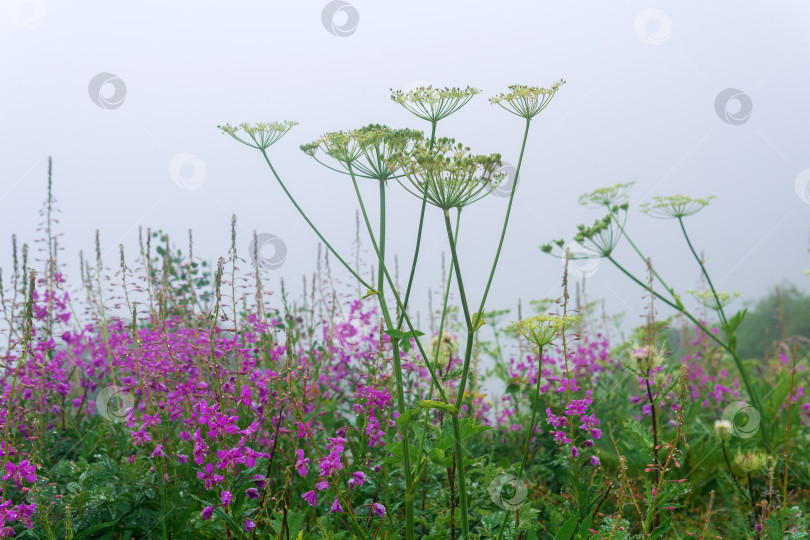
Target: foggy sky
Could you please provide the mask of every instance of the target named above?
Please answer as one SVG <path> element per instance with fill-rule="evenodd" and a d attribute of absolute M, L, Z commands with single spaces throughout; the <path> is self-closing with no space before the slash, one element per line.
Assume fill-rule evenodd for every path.
<path fill-rule="evenodd" d="M 572 239 L 577 223 L 590 223 L 602 214 L 576 205 L 579 194 L 605 185 L 634 181 L 627 230 L 677 290 L 695 288 L 700 274 L 674 221 L 656 221 L 638 211 L 638 205 L 656 195 L 718 196 L 709 207 L 685 222 L 719 289 L 755 298 L 785 280 L 807 289 L 810 264 L 810 171 L 807 130 L 809 122 L 810 5 L 805 2 L 740 3 L 622 2 L 386 2 L 369 0 L 278 2 L 69 2 L 5 1 L 0 14 L 0 119 L 0 265 L 9 270 L 11 233 L 32 244 L 46 185 L 47 156 L 52 156 L 68 277 L 78 278 L 77 251 L 93 252 L 95 228 L 100 229 L 106 264 L 116 266 L 119 242 L 135 258 L 138 225 L 166 231 L 184 248 L 189 227 L 195 232 L 195 253 L 210 261 L 228 254 L 231 214 L 238 214 L 238 249 L 246 256 L 252 231 L 280 236 L 288 250 L 283 264 L 269 275 L 272 285 L 284 274 L 295 293 L 302 274 L 313 271 L 317 240 L 286 199 L 258 153 L 217 132 L 218 123 L 293 119 L 301 123 L 269 151 L 274 164 L 296 197 L 339 249 L 348 254 L 355 232 L 355 200 L 350 181 L 317 165 L 297 148 L 326 132 L 377 123 L 428 130 L 429 126 L 391 101 L 389 88 L 472 85 L 484 90 L 468 106 L 439 124 L 438 135 L 455 137 L 478 153 L 501 152 L 505 161 L 516 165 L 524 124 L 486 99 L 516 83 L 546 86 L 563 77 L 567 82 L 532 124 L 506 242 L 487 308 L 493 309 L 560 294 L 561 263 L 539 251 L 538 245 L 557 238 Z M 476 307 L 494 254 L 507 199 L 493 196 L 462 212 L 460 240 L 465 285 Z M 633 325 L 644 309 L 643 293 L 604 260 L 587 283 L 590 298 L 605 298 L 609 312 L 625 311 Z M 414 241 L 420 201 L 394 185 L 389 193 L 389 253 L 398 252 L 403 275 Z M 441 252 L 448 250 L 440 210 L 429 207 L 423 264 L 417 277 L 415 302 L 425 312 L 427 287 L 439 288 Z M 643 265 L 624 242 L 616 255 L 643 276 Z M 104 72 L 116 77 L 114 84 L 91 88 L 91 80 Z M 737 97 L 718 107 L 716 98 L 729 88 Z M 334 273 L 348 282 L 348 274 L 333 263 Z M 377 187 L 364 185 L 372 201 Z"/>

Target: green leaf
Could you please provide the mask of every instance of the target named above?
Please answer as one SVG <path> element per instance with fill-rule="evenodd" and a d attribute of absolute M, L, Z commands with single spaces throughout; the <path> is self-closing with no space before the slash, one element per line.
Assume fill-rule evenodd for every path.
<path fill-rule="evenodd" d="M 573 536 L 577 529 L 578 521 L 578 516 L 574 516 L 563 523 L 561 527 L 558 531 L 555 537 L 555 540 L 570 540 Z"/>
<path fill-rule="evenodd" d="M 455 406 L 442 402 L 431 400 L 423 400 L 421 404 L 421 409 L 439 409 L 443 410 L 447 412 L 453 416 L 457 416 L 459 411 Z"/>
<path fill-rule="evenodd" d="M 411 422 L 414 417 L 421 409 L 415 408 L 409 408 L 404 411 L 397 418 L 395 422 L 397 426 L 402 432 L 406 431 Z"/>
<path fill-rule="evenodd" d="M 482 326 L 486 324 L 486 323 L 484 319 L 481 315 L 479 319 L 478 317 L 478 321 L 475 326 L 472 330 L 472 334 L 479 330 Z M 475 321 L 478 316 L 478 315 L 477 311 L 473 316 L 472 320 Z"/>
<path fill-rule="evenodd" d="M 84 530 L 79 533 L 73 537 L 74 540 L 78 540 L 92 534 L 102 530 L 108 528 L 115 526 L 118 522 L 118 520 L 116 520 L 95 525 Z"/>
<path fill-rule="evenodd" d="M 229 515 L 225 513 L 221 507 L 214 508 L 214 513 L 220 517 L 226 522 L 233 532 L 239 532 L 240 528 Z"/>

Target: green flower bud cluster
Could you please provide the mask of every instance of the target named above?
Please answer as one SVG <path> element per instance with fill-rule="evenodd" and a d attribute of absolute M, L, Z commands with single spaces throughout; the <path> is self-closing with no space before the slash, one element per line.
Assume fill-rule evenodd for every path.
<path fill-rule="evenodd" d="M 393 155 L 387 162 L 390 169 L 400 168 L 408 183 L 400 181 L 404 188 L 420 199 L 425 197 L 429 203 L 446 211 L 452 208 L 461 208 L 473 203 L 490 193 L 506 175 L 499 170 L 501 163 L 501 154 L 479 155 L 472 155 L 469 148 L 448 138 L 439 138 L 432 147 L 424 141 L 415 144 L 411 150 Z"/>
<path fill-rule="evenodd" d="M 387 126 L 376 124 L 372 124 L 355 130 L 328 133 L 311 143 L 300 146 L 301 150 L 325 166 L 337 170 L 316 158 L 319 150 L 336 161 L 343 170 L 337 171 L 346 174 L 350 171 L 358 177 L 385 180 L 395 177 L 397 170 L 390 168 L 387 162 L 393 154 L 405 152 L 413 144 L 424 139 L 422 131 L 407 129 L 393 129 Z"/>

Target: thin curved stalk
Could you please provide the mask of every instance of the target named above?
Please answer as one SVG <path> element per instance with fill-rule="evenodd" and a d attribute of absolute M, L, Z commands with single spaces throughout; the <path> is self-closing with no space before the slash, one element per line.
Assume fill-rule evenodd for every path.
<path fill-rule="evenodd" d="M 515 176 L 500 237 L 498 245 L 486 286 L 473 324 L 477 325 L 483 314 L 484 307 L 493 279 L 505 237 L 518 180 L 530 126 L 530 119 L 527 118 L 520 154 L 515 173 Z M 463 393 L 463 387 L 459 390 Z"/>
<path fill-rule="evenodd" d="M 633 249 L 646 264 L 647 259 L 626 232 L 618 217 L 618 213 L 614 213 L 612 209 L 608 206 L 609 211 L 612 216 L 615 216 L 615 221 L 621 233 L 627 240 Z M 654 268 L 651 268 L 653 274 L 667 291 L 675 300 L 676 297 L 673 289 L 667 285 Z"/>
<path fill-rule="evenodd" d="M 715 299 L 721 319 L 724 325 L 727 325 L 727 320 L 716 290 L 708 273 L 702 261 L 696 252 L 689 238 L 684 225 L 682 217 L 679 217 L 678 220 L 685 239 L 695 259 L 698 263 L 701 269 L 703 274 L 707 280 L 708 284 L 711 289 Z"/>
<path fill-rule="evenodd" d="M 708 336 L 731 355 L 748 393 L 754 403 L 754 406 L 763 416 L 766 412 L 758 397 L 753 391 L 749 378 L 736 351 L 731 347 L 719 338 L 683 307 L 675 304 L 662 296 L 657 292 L 651 289 L 628 271 L 610 256 L 606 257 L 620 270 L 632 280 L 640 286 L 648 290 L 657 298 L 674 309 L 683 314 Z M 762 429 L 761 432 L 763 441 L 768 449 L 771 449 L 770 443 L 766 430 Z"/>
<path fill-rule="evenodd" d="M 323 236 L 317 228 L 306 215 L 292 196 L 283 182 L 280 178 L 272 164 L 265 150 L 260 150 L 273 174 L 289 199 L 314 232 L 330 251 L 363 286 L 370 290 L 373 290 L 371 286 L 363 280 L 353 268 L 338 254 L 327 240 Z"/>

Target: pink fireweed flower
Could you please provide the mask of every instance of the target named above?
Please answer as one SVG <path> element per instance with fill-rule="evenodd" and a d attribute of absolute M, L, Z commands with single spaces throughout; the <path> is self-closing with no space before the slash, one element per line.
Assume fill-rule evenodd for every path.
<path fill-rule="evenodd" d="M 208 490 L 212 489 L 216 484 L 224 480 L 224 476 L 213 473 L 213 464 L 208 462 L 205 466 L 204 471 L 198 471 L 197 474 L 198 479 L 203 480 L 205 489 Z"/>
<path fill-rule="evenodd" d="M 320 491 L 320 490 L 324 490 L 328 488 L 329 486 L 328 480 L 325 478 L 320 478 L 318 482 L 315 484 L 315 488 Z"/>
<path fill-rule="evenodd" d="M 208 420 L 208 427 L 211 429 L 207 432 L 207 436 L 214 438 L 223 437 L 228 434 L 237 433 L 239 429 L 235 422 L 238 420 L 238 416 L 230 416 L 218 413 L 212 418 Z"/>
<path fill-rule="evenodd" d="M 297 460 L 295 464 L 295 468 L 297 469 L 299 475 L 303 477 L 307 474 L 308 468 L 308 464 L 310 463 L 310 459 L 305 457 L 304 451 L 301 449 L 297 449 L 296 452 L 297 456 Z"/>
<path fill-rule="evenodd" d="M 221 501 L 224 506 L 226 506 L 230 504 L 232 500 L 232 495 L 230 491 L 226 490 L 225 490 L 221 492 Z"/>
<path fill-rule="evenodd" d="M 386 514 L 386 510 L 385 506 L 379 503 L 375 503 L 371 505 L 371 513 L 376 516 L 378 517 L 382 517 Z"/>
<path fill-rule="evenodd" d="M 251 402 L 252 395 L 251 390 L 247 385 L 243 385 L 240 393 L 239 400 L 237 400 L 238 403 L 242 403 L 244 406 L 249 407 Z"/>
<path fill-rule="evenodd" d="M 259 496 L 258 490 L 255 488 L 249 488 L 245 490 L 246 496 L 250 499 L 257 499 Z"/>
<path fill-rule="evenodd" d="M 589 459 L 591 465 L 596 466 L 600 465 L 600 461 L 599 458 L 594 455 L 591 455 Z"/>
<path fill-rule="evenodd" d="M 558 416 L 552 413 L 549 407 L 546 409 L 547 419 L 548 423 L 555 427 L 559 427 L 563 426 L 567 424 L 567 419 L 563 416 Z"/>
<path fill-rule="evenodd" d="M 152 417 L 145 413 L 142 418 L 143 424 L 143 428 L 148 428 L 154 425 L 160 424 L 161 420 L 156 412 Z"/>
<path fill-rule="evenodd" d="M 326 446 L 326 449 L 335 451 L 339 453 L 344 452 L 344 444 L 347 440 L 339 436 L 334 438 L 329 438 L 329 441 Z"/>
<path fill-rule="evenodd" d="M 297 423 L 298 431 L 297 437 L 300 439 L 308 437 L 308 432 L 312 432 L 312 421 L 306 423 L 306 425 L 300 422 Z"/>
<path fill-rule="evenodd" d="M 596 427 L 600 424 L 600 420 L 592 414 L 590 415 L 582 415 L 580 418 L 581 423 L 580 428 L 581 429 L 589 432 L 591 436 L 595 439 L 600 439 L 602 435 L 601 430 Z"/>
<path fill-rule="evenodd" d="M 355 471 L 352 475 L 348 482 L 349 489 L 350 489 L 356 486 L 358 487 L 363 485 L 366 479 L 365 474 L 359 471 Z"/>
<path fill-rule="evenodd" d="M 151 436 L 143 427 L 137 431 L 131 431 L 134 446 L 139 446 L 151 441 Z"/>
<path fill-rule="evenodd" d="M 201 466 L 207 456 L 208 447 L 206 443 L 204 442 L 200 433 L 200 428 L 197 429 L 194 435 L 194 442 L 193 451 L 195 462 Z"/>
<path fill-rule="evenodd" d="M 264 489 L 266 486 L 266 479 L 264 476 L 260 475 L 255 475 L 251 478 L 253 478 L 254 483 L 258 489 Z"/>
<path fill-rule="evenodd" d="M 206 520 L 210 519 L 213 513 L 214 508 L 211 506 L 207 506 L 202 510 L 201 514 L 203 519 Z"/>
<path fill-rule="evenodd" d="M 150 456 L 151 458 L 158 457 L 165 457 L 164 448 L 162 444 L 157 444 L 154 449 Z"/>
<path fill-rule="evenodd" d="M 227 469 L 239 463 L 245 463 L 246 460 L 243 454 L 243 449 L 240 447 L 235 447 L 230 449 L 217 450 L 217 456 L 220 460 L 217 465 L 217 469 Z"/>
<path fill-rule="evenodd" d="M 558 431 L 556 432 L 552 432 L 554 436 L 554 440 L 559 444 L 567 444 L 572 442 L 570 438 L 562 431 Z"/>
<path fill-rule="evenodd" d="M 317 503 L 317 492 L 315 491 L 309 491 L 302 494 L 302 498 L 308 503 L 312 506 L 315 507 Z"/>
<path fill-rule="evenodd" d="M 557 393 L 561 393 L 567 390 L 574 392 L 581 390 L 581 388 L 577 382 L 574 378 L 569 379 L 563 378 L 560 382 L 560 386 L 554 391 Z"/>
<path fill-rule="evenodd" d="M 245 519 L 244 523 L 244 527 L 246 532 L 249 532 L 254 529 L 256 525 L 253 521 L 249 519 Z"/>
<path fill-rule="evenodd" d="M 320 472 L 321 476 L 329 476 L 333 473 L 342 469 L 343 466 L 340 460 L 340 455 L 337 451 L 333 451 L 327 456 L 326 456 L 319 461 Z"/>
<path fill-rule="evenodd" d="M 338 513 L 342 513 L 343 509 L 338 499 L 336 498 L 333 502 L 331 506 L 330 511 L 332 513 L 336 512 Z"/>
<path fill-rule="evenodd" d="M 17 488 L 20 489 L 22 480 L 31 483 L 35 482 L 37 479 L 35 472 L 36 466 L 29 464 L 28 460 L 23 460 L 17 466 L 10 462 L 7 462 L 5 468 L 6 473 L 3 477 L 3 480 L 13 479 L 14 482 Z"/>

